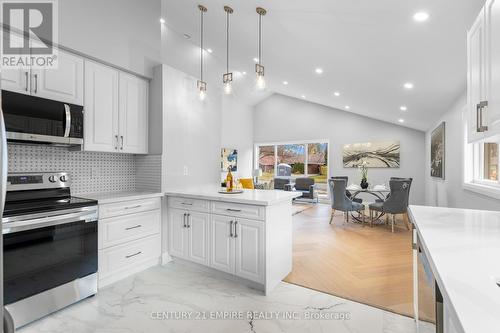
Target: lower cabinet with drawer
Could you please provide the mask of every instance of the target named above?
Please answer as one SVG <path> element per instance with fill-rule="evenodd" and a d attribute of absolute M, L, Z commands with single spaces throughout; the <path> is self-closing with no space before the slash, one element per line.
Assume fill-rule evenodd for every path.
<path fill-rule="evenodd" d="M 99 284 L 100 288 L 121 279 L 150 267 L 158 264 L 161 252 L 161 198 L 152 198 L 99 205 L 99 223 L 98 242 L 99 250 L 98 254 Z"/>

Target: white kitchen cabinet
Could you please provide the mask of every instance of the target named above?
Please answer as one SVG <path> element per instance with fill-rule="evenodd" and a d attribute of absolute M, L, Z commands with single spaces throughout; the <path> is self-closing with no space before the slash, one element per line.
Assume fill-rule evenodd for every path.
<path fill-rule="evenodd" d="M 21 67 L 17 69 L 2 69 L 1 74 L 1 86 L 2 90 L 5 90 L 28 95 L 30 94 L 30 73 L 29 69 L 25 69 Z"/>
<path fill-rule="evenodd" d="M 119 152 L 126 153 L 147 154 L 148 122 L 148 82 L 135 76 L 121 72 L 113 68 L 90 61 L 85 61 L 85 122 L 84 149 L 88 151 Z"/>
<path fill-rule="evenodd" d="M 211 223 L 210 246 L 211 251 L 210 256 L 210 265 L 212 268 L 232 274 L 234 273 L 234 262 L 235 252 L 234 250 L 235 244 L 233 240 L 232 229 L 233 217 L 214 215 L 213 214 Z"/>
<path fill-rule="evenodd" d="M 483 9 L 479 15 L 471 28 L 468 32 L 467 39 L 468 64 L 467 87 L 468 113 L 468 142 L 474 142 L 484 138 L 484 131 L 481 127 L 481 119 L 483 112 L 480 103 L 484 103 L 486 96 L 486 74 L 485 45 L 485 13 Z"/>
<path fill-rule="evenodd" d="M 118 112 L 119 108 L 118 99 L 118 72 L 110 67 L 90 61 L 85 61 L 85 99 L 84 106 L 85 110 L 84 125 L 84 149 L 90 151 L 114 152 L 118 151 Z"/>
<path fill-rule="evenodd" d="M 119 73 L 119 102 L 119 122 L 120 150 L 127 153 L 147 153 L 148 137 L 148 82 L 135 76 L 124 73 Z"/>
<path fill-rule="evenodd" d="M 84 81 L 83 77 L 84 73 L 83 66 L 84 62 L 83 58 L 71 54 L 59 49 L 57 57 L 58 61 L 57 68 L 31 69 L 31 91 L 32 95 L 40 97 L 78 105 L 83 105 L 83 91 Z"/>
<path fill-rule="evenodd" d="M 169 234 L 170 254 L 199 264 L 208 265 L 209 260 L 208 251 L 209 223 L 210 216 L 208 214 L 176 209 L 170 209 L 169 214 Z"/>
<path fill-rule="evenodd" d="M 485 25 L 486 39 L 485 37 L 486 51 L 486 71 L 485 75 L 486 79 L 486 100 L 489 104 L 485 108 L 485 119 L 488 129 L 485 133 L 485 138 L 500 134 L 500 0 L 487 0 L 485 7 Z"/>
<path fill-rule="evenodd" d="M 256 282 L 263 283 L 264 277 L 264 226 L 263 222 L 244 219 L 235 219 L 235 233 L 234 237 L 235 245 L 235 275 Z"/>

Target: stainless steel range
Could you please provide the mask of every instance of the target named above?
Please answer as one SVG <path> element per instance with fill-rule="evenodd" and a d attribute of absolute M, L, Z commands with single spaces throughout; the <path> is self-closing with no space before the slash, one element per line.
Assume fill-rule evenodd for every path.
<path fill-rule="evenodd" d="M 7 192 L 2 222 L 3 244 L 4 296 L 5 307 L 12 316 L 17 328 L 80 300 L 93 295 L 97 292 L 97 222 L 98 218 L 97 201 L 70 196 L 71 179 L 69 174 L 64 172 L 36 173 L 9 174 L 7 178 Z"/>

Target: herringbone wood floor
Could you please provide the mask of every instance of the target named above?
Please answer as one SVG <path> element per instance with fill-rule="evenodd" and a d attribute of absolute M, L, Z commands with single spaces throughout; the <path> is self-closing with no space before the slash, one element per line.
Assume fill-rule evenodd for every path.
<path fill-rule="evenodd" d="M 329 225 L 330 207 L 321 203 L 293 217 L 293 269 L 285 281 L 381 308 L 412 317 L 412 263 L 411 232 L 406 229 L 400 215 L 397 228 L 393 234 L 388 226 L 382 225 L 370 227 L 352 223 L 344 224 L 341 211 L 336 213 L 333 223 Z"/>

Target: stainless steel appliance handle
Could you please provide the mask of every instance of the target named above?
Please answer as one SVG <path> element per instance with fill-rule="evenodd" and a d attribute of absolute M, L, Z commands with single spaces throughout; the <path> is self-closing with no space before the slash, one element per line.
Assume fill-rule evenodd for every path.
<path fill-rule="evenodd" d="M 83 221 L 88 222 L 97 222 L 97 212 L 90 212 L 85 213 L 80 212 L 76 213 L 72 213 L 60 215 L 44 217 L 40 218 L 24 220 L 14 222 L 2 223 L 2 234 L 8 234 L 16 232 L 35 229 L 63 224 L 73 222 Z"/>
<path fill-rule="evenodd" d="M 15 332 L 15 328 L 13 319 L 9 311 L 4 307 L 3 310 L 3 333 L 13 333 Z"/>
<path fill-rule="evenodd" d="M 233 222 L 231 219 L 230 224 L 230 237 L 232 238 L 234 236 L 233 231 Z"/>
<path fill-rule="evenodd" d="M 237 238 L 238 237 L 237 230 L 237 226 L 238 222 L 236 220 L 234 223 L 234 238 Z"/>
<path fill-rule="evenodd" d="M 64 137 L 69 137 L 71 126 L 71 115 L 70 108 L 68 104 L 64 104 L 65 114 L 65 126 Z"/>
<path fill-rule="evenodd" d="M 1 148 L 0 155 L 1 160 L 0 163 L 0 184 L 1 188 L 0 195 L 0 214 L 3 214 L 4 207 L 6 194 L 7 181 L 8 157 L 8 153 L 6 133 L 5 124 L 3 114 L 0 110 L 0 150 Z"/>

